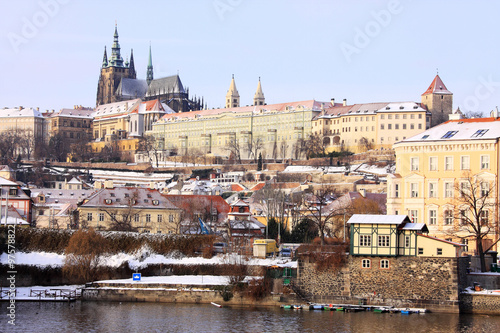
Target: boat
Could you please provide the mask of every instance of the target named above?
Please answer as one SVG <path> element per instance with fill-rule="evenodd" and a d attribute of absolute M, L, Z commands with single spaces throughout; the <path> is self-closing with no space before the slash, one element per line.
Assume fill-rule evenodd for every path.
<path fill-rule="evenodd" d="M 223 306 L 214 302 L 211 302 L 211 304 L 217 307 L 221 308 Z"/>
<path fill-rule="evenodd" d="M 302 307 L 301 305 L 292 305 L 292 308 L 295 309 L 299 310 L 303 308 Z"/>
<path fill-rule="evenodd" d="M 375 308 L 374 307 L 373 312 L 380 313 L 384 313 L 389 311 L 387 309 L 378 307 L 379 308 Z"/>
<path fill-rule="evenodd" d="M 336 307 L 335 310 L 338 311 L 344 311 L 344 308 L 342 307 Z"/>
<path fill-rule="evenodd" d="M 310 305 L 310 309 L 313 310 L 323 310 L 323 305 Z"/>
<path fill-rule="evenodd" d="M 407 309 L 403 309 L 402 311 L 401 309 L 401 314 L 410 314 L 413 312 L 411 310 Z"/>
<path fill-rule="evenodd" d="M 284 309 L 292 309 L 292 305 L 282 305 L 281 307 Z"/>

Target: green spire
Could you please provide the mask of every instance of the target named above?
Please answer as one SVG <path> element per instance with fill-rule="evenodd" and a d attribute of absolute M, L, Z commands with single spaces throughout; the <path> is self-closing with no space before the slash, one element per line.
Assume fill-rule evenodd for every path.
<path fill-rule="evenodd" d="M 108 61 L 107 56 L 106 45 L 105 48 L 103 57 L 102 66 L 104 68 L 108 66 Z"/>
<path fill-rule="evenodd" d="M 149 57 L 147 69 L 147 80 L 146 78 L 148 85 L 149 85 L 153 79 L 153 71 L 152 58 L 151 45 L 150 43 L 149 52 Z"/>
<path fill-rule="evenodd" d="M 117 26 L 115 22 L 115 24 L 114 41 L 112 47 L 112 53 L 110 62 L 110 66 L 117 67 L 123 67 L 123 60 L 120 54 L 120 46 L 118 40 L 119 35 L 118 37 Z"/>

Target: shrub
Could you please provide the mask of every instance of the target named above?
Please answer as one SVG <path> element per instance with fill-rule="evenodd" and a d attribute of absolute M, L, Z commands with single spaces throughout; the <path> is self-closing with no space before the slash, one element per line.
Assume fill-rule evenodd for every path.
<path fill-rule="evenodd" d="M 103 254 L 106 253 L 107 248 L 106 239 L 92 229 L 86 230 L 79 230 L 72 235 L 66 248 L 66 257 L 64 261 L 63 274 L 70 279 L 74 279 L 80 282 L 87 282 L 92 281 L 97 277 L 98 269 Z"/>

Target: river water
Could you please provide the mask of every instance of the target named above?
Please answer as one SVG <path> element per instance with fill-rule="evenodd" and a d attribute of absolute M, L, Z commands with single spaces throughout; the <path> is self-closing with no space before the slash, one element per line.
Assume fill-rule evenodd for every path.
<path fill-rule="evenodd" d="M 72 332 L 233 332 L 381 332 L 385 333 L 402 332 L 497 332 L 500 327 L 500 316 L 467 315 L 430 313 L 405 315 L 399 314 L 364 312 L 349 313 L 330 311 L 316 311 L 286 310 L 278 308 L 219 308 L 209 305 L 150 303 L 88 302 L 77 301 L 72 303 L 40 302 L 17 302 L 15 326 L 8 324 L 7 309 L 8 303 L 0 302 L 0 332 Z"/>

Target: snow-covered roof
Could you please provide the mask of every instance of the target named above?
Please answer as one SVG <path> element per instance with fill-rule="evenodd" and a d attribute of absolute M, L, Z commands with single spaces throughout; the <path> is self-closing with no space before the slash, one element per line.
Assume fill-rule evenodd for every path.
<path fill-rule="evenodd" d="M 132 109 L 134 108 L 137 103 L 140 103 L 141 99 L 135 99 L 131 100 L 119 102 L 104 104 L 98 106 L 93 114 L 94 118 L 98 117 L 115 116 L 122 114 L 128 113 Z"/>
<path fill-rule="evenodd" d="M 17 108 L 12 108 L 0 109 L 0 118 L 7 117 L 32 117 L 43 118 L 43 116 L 40 111 L 37 110 L 33 108 L 26 108 L 20 109 L 19 107 Z"/>
<path fill-rule="evenodd" d="M 391 102 L 386 105 L 378 110 L 376 111 L 379 112 L 410 112 L 427 111 L 421 107 L 418 103 L 414 102 Z"/>
<path fill-rule="evenodd" d="M 407 215 L 387 215 L 365 214 L 354 214 L 347 223 L 352 224 L 356 223 L 359 224 L 396 224 L 398 225 L 405 222 L 410 222 L 410 221 Z"/>
<path fill-rule="evenodd" d="M 431 128 L 421 133 L 406 139 L 394 145 L 396 145 L 412 142 L 445 141 L 474 140 L 496 139 L 500 137 L 500 118 L 477 118 L 475 119 L 465 119 L 451 120 L 437 126 Z"/>
<path fill-rule="evenodd" d="M 406 223 L 402 228 L 402 230 L 413 230 L 417 231 L 428 232 L 428 230 L 425 223 Z"/>

